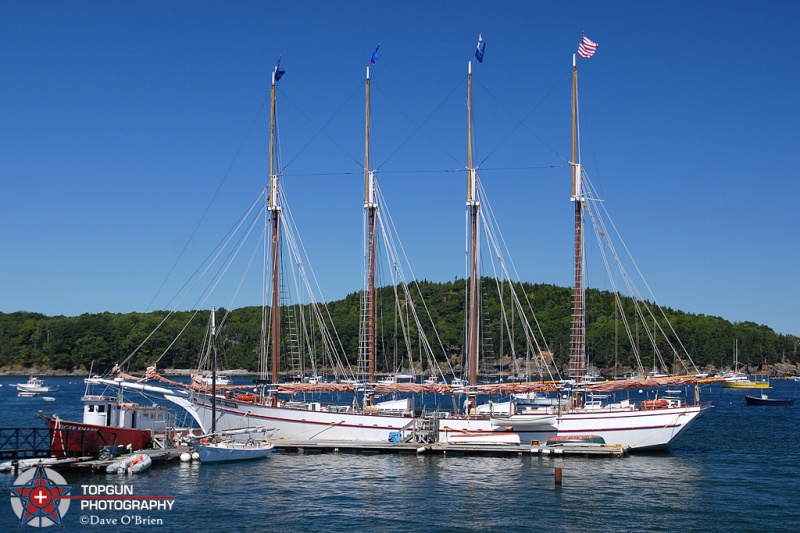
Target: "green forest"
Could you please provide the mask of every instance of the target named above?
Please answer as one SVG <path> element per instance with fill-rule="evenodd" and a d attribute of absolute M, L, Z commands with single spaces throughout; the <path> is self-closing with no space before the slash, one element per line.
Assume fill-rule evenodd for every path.
<path fill-rule="evenodd" d="M 206 342 L 209 311 L 189 311 L 173 313 L 156 311 L 148 313 L 84 314 L 76 317 L 50 316 L 27 312 L 0 313 L 0 371 L 52 370 L 105 372 L 115 364 L 128 359 L 127 369 L 138 372 L 157 360 L 159 369 L 195 369 Z M 775 333 L 770 327 L 750 322 L 733 323 L 720 317 L 691 314 L 664 308 L 666 317 L 700 371 L 712 371 L 733 366 L 734 341 L 738 342 L 739 362 L 751 371 L 780 364 L 797 365 L 800 360 L 800 337 Z M 587 351 L 590 362 L 608 376 L 608 368 L 634 365 L 631 342 L 623 338 L 613 293 L 589 289 L 586 293 L 587 323 Z M 459 369 L 463 359 L 465 280 L 459 279 L 448 283 L 419 282 L 419 289 L 438 335 L 436 346 L 441 346 L 437 359 Z M 559 368 L 564 369 L 569 358 L 572 290 L 552 285 L 523 283 L 516 288 L 530 302 L 550 351 Z M 261 340 L 262 308 L 245 307 L 229 311 L 217 310 L 217 316 L 225 316 L 217 336 L 222 368 L 254 371 L 258 369 Z M 501 334 L 500 312 L 501 298 L 484 295 L 481 306 L 481 351 L 495 356 L 496 363 L 487 355 L 481 371 L 487 373 L 510 370 L 501 366 L 499 354 L 509 355 L 509 335 Z M 358 292 L 328 304 L 329 316 L 351 365 L 356 365 L 359 344 L 360 296 Z M 379 372 L 397 371 L 396 360 L 389 353 L 402 344 L 401 333 L 396 332 L 397 318 L 389 311 L 396 308 L 392 287 L 380 290 L 378 355 L 377 368 Z M 652 364 L 653 356 L 643 347 L 640 355 L 644 365 Z M 404 338 L 416 352 L 419 335 L 413 333 Z M 625 313 L 634 314 L 631 299 L 624 299 Z M 514 339 L 519 353 L 524 353 L 523 340 Z M 633 331 L 634 335 L 646 336 L 643 329 Z M 494 280 L 484 279 L 483 285 L 494 285 Z M 646 344 L 647 338 L 632 342 Z"/>

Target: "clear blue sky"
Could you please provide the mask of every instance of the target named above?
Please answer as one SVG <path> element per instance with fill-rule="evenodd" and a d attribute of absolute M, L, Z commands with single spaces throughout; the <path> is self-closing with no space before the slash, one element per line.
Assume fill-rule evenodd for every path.
<path fill-rule="evenodd" d="M 285 188 L 326 299 L 333 300 L 360 289 L 364 71 L 375 47 L 381 45 L 373 80 L 374 149 L 382 186 L 418 277 L 439 282 L 463 276 L 465 172 L 466 156 L 465 74 L 480 32 L 487 43 L 485 60 L 475 71 L 476 160 L 523 280 L 570 286 L 572 275 L 569 169 L 546 167 L 563 164 L 570 152 L 570 66 L 582 31 L 600 45 L 596 56 L 580 63 L 581 106 L 585 113 L 583 161 L 661 304 L 686 311 L 766 324 L 778 332 L 800 335 L 797 201 L 800 183 L 794 160 L 798 149 L 800 55 L 796 53 L 800 3 L 792 1 L 664 2 L 615 1 L 289 2 L 1 2 L 0 7 L 0 224 L 0 312 L 31 311 L 50 315 L 142 311 L 166 307 L 169 291 L 158 291 L 183 248 L 209 250 L 267 182 L 268 79 L 279 55 L 286 72 L 279 85 L 279 126 Z"/>

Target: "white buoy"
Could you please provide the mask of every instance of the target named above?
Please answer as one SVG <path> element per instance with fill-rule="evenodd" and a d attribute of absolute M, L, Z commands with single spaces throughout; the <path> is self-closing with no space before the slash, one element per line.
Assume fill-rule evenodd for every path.
<path fill-rule="evenodd" d="M 191 454 L 187 452 L 183 452 L 182 454 L 181 452 L 180 458 L 181 462 L 187 462 L 191 461 Z"/>
<path fill-rule="evenodd" d="M 193 460 L 199 460 L 200 457 L 198 452 L 193 452 L 191 456 Z"/>

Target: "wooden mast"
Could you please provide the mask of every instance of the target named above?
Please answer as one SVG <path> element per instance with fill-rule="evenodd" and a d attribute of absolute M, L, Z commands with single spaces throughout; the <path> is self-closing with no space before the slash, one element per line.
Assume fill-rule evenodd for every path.
<path fill-rule="evenodd" d="M 469 211 L 470 237 L 469 262 L 470 262 L 469 287 L 468 352 L 468 361 L 470 386 L 477 386 L 477 341 L 478 337 L 477 308 L 478 303 L 477 298 L 478 283 L 477 278 L 477 258 L 478 254 L 477 231 L 479 204 L 477 196 L 476 170 L 473 166 L 472 155 L 472 61 L 468 65 L 468 94 L 467 98 L 468 114 L 468 152 L 467 157 L 468 181 L 467 200 L 466 204 Z M 473 408 L 476 403 L 476 399 L 473 395 L 469 400 Z"/>
<path fill-rule="evenodd" d="M 375 192 L 374 173 L 370 168 L 371 107 L 370 102 L 370 66 L 368 65 L 366 70 L 365 93 L 366 108 L 365 117 L 365 194 L 364 207 L 367 211 L 368 216 L 367 267 L 367 293 L 365 298 L 367 358 L 369 384 L 375 383 L 376 338 L 375 331 L 376 314 L 375 297 L 375 250 L 376 218 L 378 206 L 375 200 Z M 375 395 L 370 391 L 367 396 L 367 400 L 371 405 Z"/>
<path fill-rule="evenodd" d="M 280 60 L 273 71 L 270 96 L 271 100 L 270 127 L 269 165 L 270 172 L 269 201 L 268 209 L 271 214 L 271 261 L 272 277 L 271 328 L 271 379 L 273 386 L 277 387 L 279 379 L 280 320 L 279 307 L 280 288 L 279 284 L 280 246 L 280 222 L 281 208 L 278 201 L 278 178 L 275 159 L 276 101 L 276 84 L 282 72 L 278 69 Z M 277 406 L 277 394 L 272 394 L 272 405 Z"/>
<path fill-rule="evenodd" d="M 572 193 L 571 200 L 574 204 L 574 281 L 573 304 L 573 317 L 571 330 L 570 377 L 580 383 L 585 369 L 585 303 L 583 281 L 583 205 L 583 197 L 581 183 L 581 170 L 579 148 L 578 121 L 578 94 L 576 57 L 573 53 L 572 111 Z"/>
<path fill-rule="evenodd" d="M 212 353 L 211 369 L 212 371 L 212 396 L 211 394 L 212 411 L 211 432 L 212 434 L 216 432 L 216 378 L 217 360 L 216 337 L 215 314 L 215 309 L 212 305 L 211 314 L 211 330 L 210 341 Z"/>

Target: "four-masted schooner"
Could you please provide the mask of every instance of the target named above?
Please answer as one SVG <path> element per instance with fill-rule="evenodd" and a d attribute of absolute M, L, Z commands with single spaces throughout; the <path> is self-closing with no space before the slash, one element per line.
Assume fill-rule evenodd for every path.
<path fill-rule="evenodd" d="M 365 189 L 364 206 L 366 222 L 366 263 L 359 351 L 366 359 L 366 375 L 363 380 L 342 380 L 337 383 L 281 383 L 279 371 L 280 335 L 279 310 L 281 218 L 279 175 L 274 160 L 276 85 L 282 73 L 276 64 L 271 86 L 269 215 L 270 219 L 271 304 L 270 309 L 270 379 L 262 379 L 259 394 L 212 393 L 207 389 L 195 389 L 188 397 L 167 393 L 166 398 L 187 410 L 204 430 L 213 426 L 217 431 L 250 427 L 269 427 L 275 437 L 288 440 L 361 441 L 383 442 L 400 439 L 421 442 L 472 442 L 507 444 L 586 436 L 601 437 L 607 443 L 633 449 L 663 449 L 696 422 L 711 405 L 700 403 L 698 396 L 688 402 L 681 398 L 658 404 L 625 400 L 614 403 L 597 402 L 593 393 L 647 387 L 673 387 L 696 384 L 697 376 L 604 382 L 585 381 L 585 333 L 583 231 L 585 203 L 579 158 L 577 64 L 573 55 L 572 112 L 572 201 L 574 205 L 575 241 L 575 280 L 568 380 L 480 385 L 478 381 L 478 256 L 481 209 L 477 171 L 473 164 L 472 141 L 472 88 L 473 62 L 469 62 L 467 82 L 468 97 L 467 208 L 470 247 L 465 348 L 469 378 L 466 410 L 420 412 L 414 409 L 413 396 L 420 393 L 451 394 L 455 388 L 443 382 L 375 383 L 376 333 L 375 245 L 377 240 L 379 211 L 375 174 L 370 165 L 371 120 L 370 115 L 370 65 L 366 76 Z M 317 400 L 295 400 L 295 393 L 354 393 L 353 404 L 329 405 Z M 501 394 L 511 398 L 505 411 L 481 409 L 477 399 L 488 394 Z M 521 408 L 512 400 L 516 395 L 533 393 L 551 394 L 550 401 Z M 377 402 L 378 395 L 403 394 L 407 399 L 401 402 Z"/>

